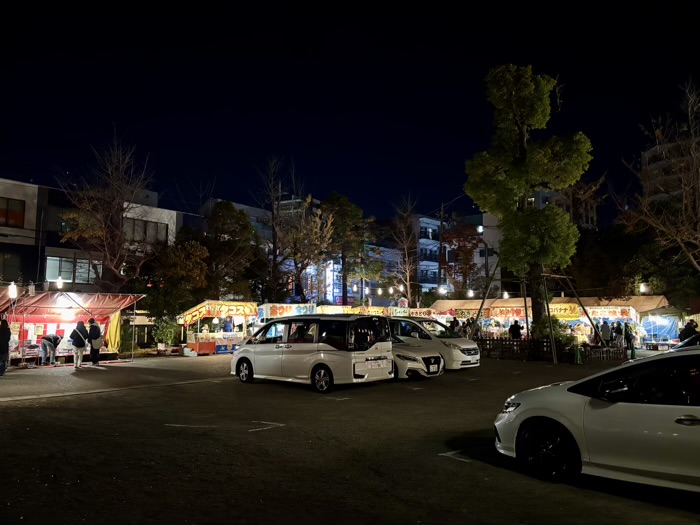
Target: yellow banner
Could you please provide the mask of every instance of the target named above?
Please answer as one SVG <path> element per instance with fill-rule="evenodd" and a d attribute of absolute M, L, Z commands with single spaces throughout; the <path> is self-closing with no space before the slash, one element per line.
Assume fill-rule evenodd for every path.
<path fill-rule="evenodd" d="M 18 334 L 20 333 L 21 323 L 19 322 L 14 322 L 10 323 L 10 330 L 12 334 Z"/>
<path fill-rule="evenodd" d="M 472 317 L 476 318 L 479 311 L 478 309 L 455 309 L 455 316 L 459 319 L 467 319 Z M 483 318 L 490 318 L 490 309 L 485 307 L 482 311 L 481 316 Z"/>
<path fill-rule="evenodd" d="M 579 305 L 575 303 L 564 303 L 562 304 L 550 304 L 549 307 L 551 315 L 556 317 L 561 320 L 577 320 L 581 318 L 581 313 Z"/>

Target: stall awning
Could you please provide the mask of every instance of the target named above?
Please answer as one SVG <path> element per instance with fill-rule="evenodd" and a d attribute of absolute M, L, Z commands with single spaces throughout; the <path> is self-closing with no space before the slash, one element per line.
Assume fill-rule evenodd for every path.
<path fill-rule="evenodd" d="M 144 297 L 143 295 L 95 293 L 78 293 L 57 291 L 38 292 L 33 296 L 24 293 L 19 296 L 16 301 L 10 301 L 6 288 L 0 296 L 0 312 L 17 316 L 63 316 L 67 310 L 72 310 L 76 316 L 87 316 L 104 318 L 131 306 Z"/>
<path fill-rule="evenodd" d="M 178 316 L 178 320 L 187 326 L 191 325 L 204 318 L 216 317 L 220 318 L 232 316 L 254 317 L 258 315 L 258 308 L 256 303 L 208 300 L 201 303 Z"/>

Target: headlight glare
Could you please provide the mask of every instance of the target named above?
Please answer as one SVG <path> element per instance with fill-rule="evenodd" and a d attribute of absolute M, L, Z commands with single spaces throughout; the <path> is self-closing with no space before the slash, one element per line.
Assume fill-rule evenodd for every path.
<path fill-rule="evenodd" d="M 502 410 L 501 413 L 509 413 L 515 411 L 520 405 L 520 403 L 513 402 L 509 401 L 506 401 Z"/>

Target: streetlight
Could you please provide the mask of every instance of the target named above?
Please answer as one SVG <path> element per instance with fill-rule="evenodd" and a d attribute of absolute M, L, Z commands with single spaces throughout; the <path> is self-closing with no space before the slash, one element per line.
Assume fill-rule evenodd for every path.
<path fill-rule="evenodd" d="M 62 276 L 59 276 L 57 280 L 56 285 L 57 289 L 62 289 L 63 285 L 63 281 Z"/>

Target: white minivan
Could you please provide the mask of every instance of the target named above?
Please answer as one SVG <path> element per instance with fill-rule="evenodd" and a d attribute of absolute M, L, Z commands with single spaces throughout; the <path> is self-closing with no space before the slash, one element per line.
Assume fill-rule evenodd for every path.
<path fill-rule="evenodd" d="M 393 363 L 391 334 L 387 318 L 379 316 L 345 315 L 304 315 L 277 319 L 267 323 L 233 353 L 231 365 L 231 375 L 237 375 L 242 382 L 249 382 L 256 378 L 261 378 L 311 384 L 316 391 L 322 393 L 330 391 L 334 384 L 344 384 L 377 381 L 393 378 Z"/>
<path fill-rule="evenodd" d="M 403 317 L 391 317 L 390 322 L 393 335 L 405 342 L 409 342 L 414 338 L 420 339 L 423 347 L 439 353 L 445 362 L 444 369 L 458 369 L 476 367 L 480 365 L 480 352 L 477 344 L 473 341 L 462 337 L 443 324 L 431 318 Z"/>

